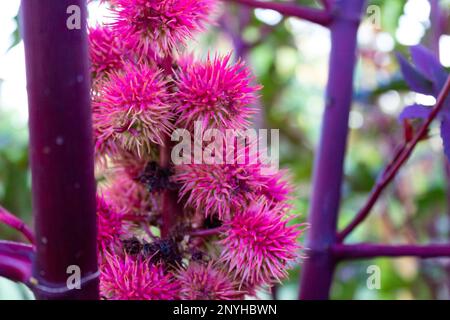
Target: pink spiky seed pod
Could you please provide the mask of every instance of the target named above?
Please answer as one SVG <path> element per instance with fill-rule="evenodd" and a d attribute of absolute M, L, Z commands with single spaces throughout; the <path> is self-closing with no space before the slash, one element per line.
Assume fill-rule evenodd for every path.
<path fill-rule="evenodd" d="M 183 300 L 240 300 L 244 298 L 245 292 L 238 289 L 239 283 L 230 279 L 226 273 L 215 266 L 213 262 L 206 263 L 198 263 L 194 262 L 184 269 L 180 269 L 176 277 L 180 285 L 180 298 Z"/>
<path fill-rule="evenodd" d="M 89 46 L 89 50 L 91 65 L 91 72 L 95 83 L 103 79 L 112 71 L 120 70 L 124 64 L 123 58 L 124 52 L 124 48 L 119 39 L 112 29 L 106 26 L 97 26 L 94 28 L 89 28 L 88 32 Z"/>
<path fill-rule="evenodd" d="M 107 141 L 118 146 L 117 150 L 124 149 L 136 154 L 139 158 L 152 153 L 152 144 L 163 145 L 165 136 L 169 135 L 173 128 L 171 121 L 173 117 L 172 108 L 168 102 L 170 94 L 166 90 L 166 82 L 162 77 L 160 72 L 145 64 L 137 65 L 127 64 L 122 71 L 111 73 L 108 81 L 104 82 L 100 88 L 99 95 L 93 102 L 93 109 L 94 129 L 97 135 L 97 141 Z"/>
<path fill-rule="evenodd" d="M 215 4 L 215 0 L 115 0 L 112 10 L 117 20 L 112 24 L 113 28 L 134 46 L 134 51 L 140 53 L 147 54 L 151 48 L 155 48 L 155 52 L 162 55 L 169 54 L 173 50 L 185 45 L 186 41 L 191 38 L 195 32 L 204 30 L 205 24 L 209 21 L 209 17 Z"/>
<path fill-rule="evenodd" d="M 152 264 L 145 260 L 139 259 L 135 259 L 127 255 L 123 257 L 107 254 L 105 261 L 101 265 L 100 288 L 102 296 L 107 299 L 116 300 L 173 300 L 178 299 L 179 291 L 179 286 L 171 274 L 166 273 L 161 265 Z"/>
<path fill-rule="evenodd" d="M 157 158 L 157 154 L 158 150 L 154 150 L 155 152 L 144 157 L 136 157 L 135 153 L 122 149 L 111 159 L 111 168 L 113 168 L 116 173 L 120 172 L 129 176 L 131 179 L 136 180 L 145 168 L 148 162 L 152 160 Z"/>
<path fill-rule="evenodd" d="M 113 138 L 114 132 L 112 129 L 107 131 L 104 129 L 94 127 L 94 136 L 95 152 L 95 156 L 96 164 L 102 167 L 107 167 L 107 162 L 106 155 L 114 155 L 118 153 L 120 149 L 117 143 Z M 93 101 L 92 111 L 93 115 L 97 114 L 97 110 Z"/>
<path fill-rule="evenodd" d="M 180 201 L 185 200 L 185 205 L 192 208 L 206 217 L 212 217 L 216 215 L 221 220 L 229 219 L 235 212 L 243 209 L 251 202 L 257 199 L 265 186 L 265 181 L 260 178 L 259 165 L 230 165 L 226 164 L 220 165 L 192 164 L 194 165 L 181 165 L 176 167 L 176 173 L 173 180 L 180 185 L 179 197 Z"/>
<path fill-rule="evenodd" d="M 108 203 L 103 196 L 97 196 L 97 229 L 98 227 L 97 239 L 98 247 L 101 252 L 105 252 L 105 251 L 110 249 L 119 243 L 121 235 L 123 235 L 124 231 L 123 226 L 123 219 L 122 212 L 119 212 Z"/>
<path fill-rule="evenodd" d="M 244 286 L 253 286 L 270 285 L 286 277 L 287 271 L 299 258 L 301 248 L 297 241 L 302 231 L 299 225 L 288 226 L 289 219 L 284 218 L 285 209 L 271 206 L 264 201 L 255 203 L 248 208 L 238 213 L 229 221 L 224 224 L 226 230 L 220 243 L 223 248 L 220 261 L 226 263 L 229 269 Z"/>
<path fill-rule="evenodd" d="M 108 186 L 104 189 L 103 193 L 105 197 L 111 204 L 113 206 L 127 215 L 127 219 L 139 218 L 148 219 L 154 212 L 157 206 L 157 200 L 146 190 L 144 186 L 130 178 L 126 173 L 120 172 L 107 182 Z"/>
<path fill-rule="evenodd" d="M 261 176 L 264 181 L 265 179 L 265 186 L 263 187 L 262 194 L 267 198 L 268 202 L 277 205 L 285 204 L 287 207 L 289 200 L 292 200 L 292 196 L 294 189 L 288 177 L 288 172 L 285 170 L 280 170 L 270 174 Z"/>
<path fill-rule="evenodd" d="M 204 129 L 244 129 L 249 127 L 251 118 L 256 111 L 250 106 L 257 98 L 257 92 L 262 87 L 252 84 L 253 78 L 249 69 L 240 61 L 234 64 L 230 63 L 231 53 L 223 57 L 208 58 L 204 63 L 200 62 L 185 63 L 178 71 L 175 76 L 177 91 L 175 98 L 176 111 L 179 116 L 177 125 L 193 131 L 196 121 L 199 121 Z"/>

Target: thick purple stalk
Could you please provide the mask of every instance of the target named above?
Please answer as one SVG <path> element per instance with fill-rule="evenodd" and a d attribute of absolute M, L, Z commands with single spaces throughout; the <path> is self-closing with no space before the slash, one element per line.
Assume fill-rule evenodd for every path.
<path fill-rule="evenodd" d="M 335 266 L 335 262 L 331 253 L 331 248 L 336 240 L 336 224 L 340 203 L 341 187 L 343 175 L 343 167 L 346 149 L 348 130 L 348 122 L 353 90 L 353 76 L 356 59 L 357 32 L 365 0 L 348 1 L 344 0 L 334 1 L 333 11 L 335 16 L 330 28 L 332 44 L 326 106 L 323 118 L 321 137 L 314 166 L 313 190 L 309 215 L 310 226 L 307 245 L 308 251 L 308 257 L 303 266 L 301 281 L 300 299 L 328 299 Z"/>
<path fill-rule="evenodd" d="M 398 257 L 409 256 L 422 258 L 450 257 L 450 245 L 446 244 L 420 245 L 393 245 L 371 244 L 357 244 L 351 245 L 337 244 L 333 246 L 333 253 L 337 259 L 359 259 L 381 257 Z"/>
<path fill-rule="evenodd" d="M 86 23 L 86 0 L 22 0 L 22 10 L 23 34 L 25 45 L 29 108 L 30 150 L 32 177 L 33 206 L 37 252 L 33 267 L 33 283 L 41 289 L 35 291 L 38 299 L 99 299 L 96 242 L 96 214 L 93 145 L 90 99 L 90 80 Z M 83 285 L 80 290 L 67 290 L 68 267 L 73 265 L 80 267 Z M 79 29 L 69 30 L 67 20 L 76 26 L 77 9 L 81 12 Z"/>

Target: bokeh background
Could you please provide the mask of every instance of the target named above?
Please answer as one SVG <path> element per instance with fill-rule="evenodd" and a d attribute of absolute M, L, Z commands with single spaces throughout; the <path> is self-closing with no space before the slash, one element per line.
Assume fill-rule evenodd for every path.
<path fill-rule="evenodd" d="M 217 23 L 193 42 L 190 50 L 200 57 L 216 52 L 224 54 L 234 50 L 236 58 L 241 57 L 252 67 L 258 81 L 264 85 L 260 103 L 261 113 L 255 120 L 256 127 L 279 129 L 281 165 L 291 170 L 296 187 L 295 207 L 301 221 L 306 221 L 308 211 L 314 150 L 319 138 L 321 117 L 324 107 L 324 90 L 327 80 L 328 56 L 330 49 L 329 30 L 295 18 L 286 18 L 271 10 L 251 9 L 232 5 L 220 8 L 217 12 Z M 354 101 L 349 123 L 350 134 L 343 189 L 343 199 L 339 223 L 341 228 L 352 218 L 364 202 L 382 166 L 402 140 L 402 130 L 397 118 L 403 107 L 415 102 L 433 106 L 435 98 L 409 92 L 401 78 L 395 52 L 407 54 L 409 46 L 421 43 L 439 55 L 443 65 L 450 68 L 450 0 L 372 0 L 358 35 L 360 53 L 356 71 Z M 369 241 L 383 243 L 450 243 L 450 173 L 446 169 L 438 127 L 432 127 L 429 140 L 421 143 L 410 160 L 378 203 L 369 219 L 350 236 L 349 242 Z M 30 175 L 28 165 L 27 101 L 23 42 L 20 37 L 19 0 L 9 0 L 0 2 L 0 204 L 31 224 Z M 332 290 L 332 299 L 450 299 L 450 259 L 417 260 L 412 258 L 399 258 L 342 263 L 338 268 Z M 0 278 L 0 299 L 32 299 L 32 294 L 24 287 Z M 300 266 L 274 293 L 278 299 L 296 299 Z M 96 0 L 89 4 L 89 24 L 108 22 L 109 11 Z M 369 290 L 366 285 L 367 269 L 372 264 L 381 268 L 381 290 Z M 16 233 L 0 225 L 0 239 L 18 240 Z M 318 6 L 318 1 L 296 1 L 306 5 Z"/>

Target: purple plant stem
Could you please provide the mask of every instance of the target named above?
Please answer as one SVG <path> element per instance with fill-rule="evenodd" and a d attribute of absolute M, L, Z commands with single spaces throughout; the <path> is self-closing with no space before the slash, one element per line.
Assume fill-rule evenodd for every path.
<path fill-rule="evenodd" d="M 320 1 L 325 9 L 328 10 L 330 10 L 332 5 L 332 1 L 334 0 L 320 0 Z"/>
<path fill-rule="evenodd" d="M 308 256 L 304 263 L 301 278 L 300 299 L 328 299 L 335 266 L 335 262 L 329 250 L 336 241 L 336 224 L 340 203 L 341 187 L 343 175 L 343 167 L 346 149 L 348 130 L 348 122 L 353 90 L 353 76 L 356 59 L 357 34 L 360 18 L 364 6 L 365 0 L 355 0 L 353 1 L 336 1 L 333 9 L 335 13 L 334 21 L 330 26 L 332 44 L 326 106 L 323 118 L 321 138 L 314 165 L 313 188 L 309 217 L 310 229 L 307 242 Z"/>
<path fill-rule="evenodd" d="M 254 0 L 222 0 L 228 2 L 233 2 L 249 6 L 255 8 L 269 9 L 277 11 L 284 15 L 296 17 L 310 21 L 324 26 L 329 25 L 332 21 L 332 17 L 329 12 L 324 10 L 312 8 L 304 7 L 294 3 L 286 3 L 272 2 L 270 1 L 266 2 Z"/>
<path fill-rule="evenodd" d="M 237 17 L 231 14 L 228 7 L 226 8 L 223 13 L 219 20 L 219 24 L 222 30 L 229 36 L 233 44 L 234 49 L 234 53 L 237 58 L 245 58 L 250 48 L 250 45 L 246 43 L 242 37 L 242 33 L 243 29 L 247 26 L 249 18 L 251 15 L 251 8 L 244 8 L 239 10 L 239 14 Z"/>
<path fill-rule="evenodd" d="M 170 236 L 173 227 L 176 222 L 176 210 L 177 198 L 173 191 L 169 190 L 164 190 L 162 193 L 162 213 L 161 211 L 162 218 L 161 237 L 166 238 Z M 165 142 L 164 140 L 165 145 L 160 147 L 160 166 L 163 168 L 170 168 L 170 156 L 171 152 L 170 143 L 171 145 L 170 137 L 166 137 Z"/>
<path fill-rule="evenodd" d="M 1 222 L 20 232 L 30 243 L 34 244 L 35 242 L 34 236 L 32 230 L 21 220 L 7 211 L 7 210 L 0 206 L 0 222 Z"/>
<path fill-rule="evenodd" d="M 449 76 L 439 96 L 435 106 L 416 133 L 411 141 L 405 142 L 401 149 L 401 153 L 395 156 L 391 162 L 386 166 L 381 175 L 381 179 L 374 186 L 366 203 L 365 204 L 355 217 L 343 231 L 339 233 L 338 241 L 341 242 L 359 225 L 366 219 L 381 194 L 397 174 L 400 169 L 409 158 L 419 141 L 423 139 L 426 135 L 429 127 L 434 120 L 445 105 L 450 91 L 450 76 Z"/>
<path fill-rule="evenodd" d="M 0 241 L 0 276 L 7 278 L 13 281 L 16 281 L 24 283 L 28 283 L 30 279 L 32 271 L 32 260 L 34 252 L 34 247 L 30 245 L 19 243 L 7 241 Z"/>
<path fill-rule="evenodd" d="M 183 210 L 178 200 L 178 192 L 175 190 L 164 190 L 162 193 L 162 206 L 161 211 L 162 218 L 161 237 L 166 238 L 171 236 L 177 221 L 177 218 L 183 214 Z M 160 147 L 160 166 L 167 169 L 172 167 L 171 155 L 173 144 L 169 135 L 164 138 L 164 145 Z M 173 71 L 172 66 L 173 60 L 172 56 L 168 55 L 161 62 L 161 66 L 167 76 L 172 76 Z"/>
<path fill-rule="evenodd" d="M 178 200 L 178 192 L 175 190 L 164 190 L 162 194 L 162 221 L 161 236 L 164 238 L 170 237 L 172 236 L 176 226 L 177 220 L 183 213 L 183 209 L 181 205 Z M 172 143 L 169 137 L 166 141 L 166 146 L 161 148 L 160 163 L 161 167 L 166 168 L 170 168 L 172 165 L 170 159 L 171 152 L 172 148 Z"/>
<path fill-rule="evenodd" d="M 93 147 L 93 136 L 90 100 L 90 79 L 86 22 L 87 14 L 85 0 L 22 0 L 22 12 L 23 34 L 25 46 L 29 108 L 30 150 L 32 177 L 33 207 L 37 244 L 36 257 L 33 266 L 33 281 L 41 287 L 50 289 L 35 291 L 38 299 L 99 299 L 98 289 L 96 239 L 96 208 Z M 58 293 L 51 293 L 53 288 L 65 288 L 68 277 L 67 268 L 73 264 L 80 268 L 83 285 L 80 290 L 68 290 Z M 72 15 L 66 12 L 70 6 L 76 6 L 81 9 L 81 29 L 68 30 L 67 19 Z M 84 279 L 93 279 L 84 283 Z"/>
<path fill-rule="evenodd" d="M 351 245 L 339 244 L 334 244 L 332 251 L 336 259 L 346 259 L 344 260 L 383 257 L 399 257 L 408 256 L 422 258 L 427 258 L 450 257 L 450 245 L 446 244 L 446 245 L 435 244 L 429 245 L 393 245 L 371 244 L 355 244 Z"/>
<path fill-rule="evenodd" d="M 218 227 L 216 228 L 209 229 L 203 230 L 197 230 L 193 231 L 188 235 L 195 237 L 205 237 L 210 236 L 217 235 L 225 231 L 226 229 L 222 227 Z"/>

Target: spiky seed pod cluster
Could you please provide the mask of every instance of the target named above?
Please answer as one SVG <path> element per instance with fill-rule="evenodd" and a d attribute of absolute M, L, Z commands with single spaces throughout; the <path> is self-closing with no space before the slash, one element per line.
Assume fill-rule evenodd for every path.
<path fill-rule="evenodd" d="M 91 70 L 94 79 L 100 80 L 106 78 L 109 72 L 119 70 L 123 67 L 124 61 L 123 62 L 124 49 L 120 40 L 111 28 L 104 26 L 99 26 L 89 29 L 89 49 L 91 64 Z"/>
<path fill-rule="evenodd" d="M 101 193 L 97 200 L 99 258 L 101 274 L 101 292 L 104 299 L 242 299 L 247 295 L 255 295 L 260 288 L 270 286 L 284 278 L 289 268 L 298 260 L 301 247 L 297 242 L 303 226 L 292 224 L 288 215 L 291 207 L 288 201 L 293 190 L 283 170 L 266 174 L 262 164 L 247 161 L 231 163 L 175 165 L 167 160 L 166 152 L 171 150 L 170 135 L 178 128 L 194 131 L 197 122 L 205 129 L 215 129 L 223 134 L 227 129 L 242 130 L 249 129 L 260 87 L 256 84 L 250 71 L 242 61 L 233 62 L 231 54 L 223 56 L 217 55 L 201 60 L 182 54 L 187 42 L 197 32 L 205 29 L 216 0 L 114 0 L 111 9 L 116 20 L 108 26 L 98 26 L 89 30 L 93 80 L 92 100 L 96 158 L 100 164 Z M 167 199 L 172 199 L 173 219 L 167 221 Z M 227 154 L 227 150 L 218 150 L 214 155 Z M 242 156 L 233 151 L 232 159 Z M 177 199 L 181 210 L 175 212 Z"/>
<path fill-rule="evenodd" d="M 216 56 L 212 59 L 208 58 L 205 62 L 192 61 L 184 64 L 176 75 L 177 94 L 175 95 L 176 103 L 176 111 L 179 116 L 176 125 L 192 130 L 196 121 L 200 122 L 204 128 L 214 128 L 243 129 L 249 127 L 251 118 L 255 111 L 252 107 L 252 103 L 256 100 L 260 86 L 252 84 L 253 79 L 250 71 L 241 61 L 231 65 L 231 53 L 223 57 Z"/>
<path fill-rule="evenodd" d="M 238 300 L 243 298 L 245 291 L 240 291 L 236 289 L 238 285 L 235 281 L 228 277 L 227 273 L 223 270 L 215 267 L 213 263 L 201 264 L 202 263 L 193 262 L 185 269 L 181 269 L 176 276 L 180 284 L 180 298 L 184 300 Z"/>
<path fill-rule="evenodd" d="M 123 213 L 115 208 L 110 204 L 101 196 L 97 196 L 97 222 L 98 228 L 97 243 L 99 251 L 103 252 L 109 250 L 120 242 L 120 237 L 123 232 Z"/>
<path fill-rule="evenodd" d="M 145 187 L 137 181 L 134 181 L 127 173 L 121 172 L 117 172 L 113 177 L 109 177 L 109 185 L 105 187 L 105 189 L 103 193 L 105 198 L 109 201 L 112 206 L 124 213 L 130 218 L 136 217 L 136 219 L 150 217 L 157 208 L 157 200 L 150 196 Z"/>
<path fill-rule="evenodd" d="M 159 0 L 155 1 L 143 0 L 114 0 L 113 14 L 117 17 L 113 25 L 116 30 L 122 35 L 126 35 L 137 53 L 147 53 L 150 48 L 156 48 L 156 54 L 163 55 L 174 49 L 180 48 L 192 37 L 195 32 L 202 31 L 207 23 L 214 4 L 214 0 Z"/>
<path fill-rule="evenodd" d="M 244 205 L 256 200 L 258 196 L 265 187 L 265 181 L 259 176 L 259 166 L 231 165 L 226 164 L 218 165 L 210 165 L 203 164 L 199 165 L 184 165 L 177 168 L 178 173 L 174 178 L 181 186 L 179 195 L 181 199 L 185 198 L 185 206 L 197 209 L 208 218 L 216 215 L 221 220 L 230 219 L 233 213 Z"/>
<path fill-rule="evenodd" d="M 101 266 L 101 279 L 100 284 L 102 293 L 105 299 L 120 300 L 174 300 L 179 297 L 179 293 L 178 283 L 174 281 L 173 277 L 165 272 L 162 266 L 151 264 L 147 261 L 138 259 L 134 259 L 127 255 L 122 256 L 107 254 L 104 262 Z"/>
<path fill-rule="evenodd" d="M 279 282 L 286 277 L 289 264 L 294 262 L 298 259 L 300 250 L 297 240 L 301 233 L 296 225 L 288 226 L 289 221 L 284 214 L 285 208 L 276 205 L 272 206 L 263 200 L 237 212 L 235 216 L 225 224 L 226 230 L 221 242 L 223 249 L 220 260 L 226 262 L 230 272 L 235 274 L 235 278 L 240 279 L 241 283 L 251 287 L 255 285 L 270 284 L 275 281 Z"/>
<path fill-rule="evenodd" d="M 166 81 L 161 77 L 161 72 L 147 65 L 137 65 L 127 64 L 123 70 L 111 73 L 109 81 L 104 83 L 99 90 L 100 99 L 93 101 L 94 117 L 94 127 L 98 134 L 98 143 L 106 143 L 110 140 L 117 144 L 119 149 L 135 151 L 139 157 L 151 152 L 151 143 L 160 145 L 164 144 L 163 139 L 174 129 L 171 121 L 173 117 L 172 108 L 168 102 L 169 96 L 166 90 Z"/>

